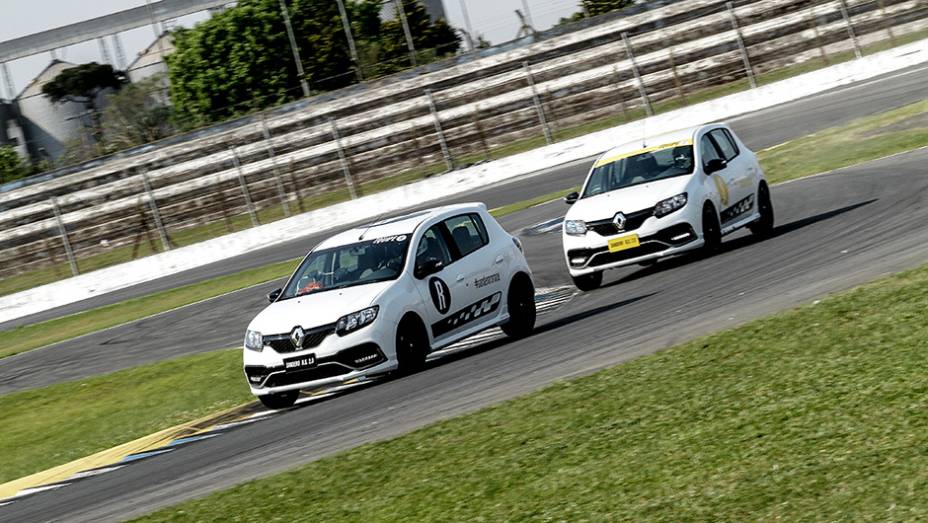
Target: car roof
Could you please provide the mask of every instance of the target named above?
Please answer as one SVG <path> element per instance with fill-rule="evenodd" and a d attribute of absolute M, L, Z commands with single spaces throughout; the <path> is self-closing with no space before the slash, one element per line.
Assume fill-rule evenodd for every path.
<path fill-rule="evenodd" d="M 609 150 L 598 158 L 594 165 L 596 167 L 611 163 L 620 159 L 635 155 L 681 145 L 691 145 L 696 134 L 701 129 L 720 124 L 709 124 L 684 128 L 659 135 L 636 140 L 620 145 Z"/>
<path fill-rule="evenodd" d="M 329 248 L 356 243 L 361 241 L 413 233 L 420 224 L 431 219 L 454 215 L 463 212 L 477 212 L 486 210 L 486 205 L 478 202 L 442 206 L 413 212 L 385 218 L 379 218 L 373 222 L 362 224 L 327 239 L 317 246 L 317 248 Z"/>

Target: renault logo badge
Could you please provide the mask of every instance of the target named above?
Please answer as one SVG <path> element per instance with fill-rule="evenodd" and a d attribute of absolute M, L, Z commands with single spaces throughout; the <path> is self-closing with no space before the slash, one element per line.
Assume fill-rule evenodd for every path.
<path fill-rule="evenodd" d="M 301 349 L 305 338 L 305 333 L 301 326 L 297 326 L 292 330 L 290 337 L 292 343 L 295 349 Z"/>
<path fill-rule="evenodd" d="M 614 216 L 613 222 L 619 232 L 620 231 L 624 230 L 626 223 L 626 217 L 621 211 Z"/>

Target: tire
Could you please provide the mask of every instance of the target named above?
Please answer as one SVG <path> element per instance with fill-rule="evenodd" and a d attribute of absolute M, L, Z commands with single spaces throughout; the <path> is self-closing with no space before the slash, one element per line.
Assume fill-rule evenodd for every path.
<path fill-rule="evenodd" d="M 703 210 L 702 217 L 702 230 L 704 241 L 703 253 L 708 254 L 714 254 L 720 250 L 722 238 L 721 233 L 721 228 L 718 216 L 714 208 L 710 205 L 706 205 Z"/>
<path fill-rule="evenodd" d="M 396 337 L 396 355 L 398 363 L 398 373 L 403 374 L 411 374 L 424 368 L 429 349 L 428 335 L 421 321 L 416 318 L 409 316 L 402 321 L 398 327 Z"/>
<path fill-rule="evenodd" d="M 772 234 L 774 227 L 774 211 L 768 186 L 763 184 L 758 188 L 757 202 L 760 219 L 749 226 L 750 231 L 755 235 L 761 237 L 767 237 Z"/>
<path fill-rule="evenodd" d="M 294 405 L 299 395 L 299 390 L 294 390 L 285 392 L 263 395 L 258 397 L 262 404 L 267 408 L 276 410 L 288 408 Z"/>
<path fill-rule="evenodd" d="M 586 292 L 594 290 L 601 286 L 603 276 L 601 271 L 572 278 L 574 285 L 580 290 Z"/>
<path fill-rule="evenodd" d="M 521 338 L 530 335 L 534 329 L 537 314 L 534 296 L 534 288 L 529 278 L 520 274 L 511 282 L 507 296 L 507 305 L 510 317 L 508 321 L 500 325 L 503 332 L 511 338 Z"/>

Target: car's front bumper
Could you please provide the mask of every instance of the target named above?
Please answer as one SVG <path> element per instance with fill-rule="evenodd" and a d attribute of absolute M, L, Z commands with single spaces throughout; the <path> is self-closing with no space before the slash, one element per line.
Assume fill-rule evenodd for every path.
<path fill-rule="evenodd" d="M 581 237 L 563 234 L 565 257 L 570 274 L 575 277 L 596 272 L 649 261 L 679 254 L 701 247 L 704 242 L 701 234 L 694 226 L 689 212 L 680 212 L 661 219 L 650 217 L 640 229 L 620 233 L 610 236 L 603 236 L 591 231 Z M 608 245 L 610 239 L 636 234 L 639 240 L 639 246 L 610 253 Z"/>
<path fill-rule="evenodd" d="M 301 389 L 313 389 L 386 372 L 396 368 L 394 344 L 383 341 L 394 339 L 384 322 L 375 324 L 344 336 L 330 334 L 318 346 L 300 351 L 281 353 L 268 346 L 259 352 L 243 349 L 244 373 L 252 393 L 256 395 L 263 395 Z M 310 357 L 315 359 L 314 365 L 297 369 L 287 369 L 285 362 Z"/>

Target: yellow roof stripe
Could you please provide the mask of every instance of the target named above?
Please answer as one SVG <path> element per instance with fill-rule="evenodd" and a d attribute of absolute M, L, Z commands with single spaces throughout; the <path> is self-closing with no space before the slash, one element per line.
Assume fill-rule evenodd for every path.
<path fill-rule="evenodd" d="M 602 158 L 595 163 L 593 167 L 598 167 L 612 163 L 622 159 L 650 152 L 686 145 L 692 145 L 692 139 L 685 139 L 679 141 L 648 147 L 611 156 Z"/>

